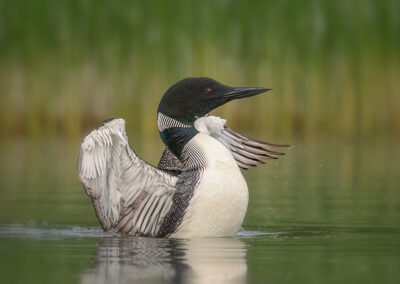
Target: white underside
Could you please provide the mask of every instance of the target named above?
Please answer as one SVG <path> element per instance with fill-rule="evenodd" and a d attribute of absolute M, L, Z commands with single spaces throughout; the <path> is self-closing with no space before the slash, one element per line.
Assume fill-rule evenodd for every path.
<path fill-rule="evenodd" d="M 210 136 L 199 133 L 189 142 L 199 146 L 206 158 L 207 166 L 202 175 L 198 185 L 190 202 L 183 220 L 177 232 L 176 232 L 169 237 L 180 238 L 213 237 L 227 237 L 234 236 L 240 228 L 246 213 L 248 202 L 248 190 L 246 182 L 231 153 L 227 148 L 218 141 Z"/>

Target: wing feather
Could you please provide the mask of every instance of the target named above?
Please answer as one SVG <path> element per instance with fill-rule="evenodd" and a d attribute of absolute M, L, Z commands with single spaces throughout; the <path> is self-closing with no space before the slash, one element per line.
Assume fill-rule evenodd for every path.
<path fill-rule="evenodd" d="M 239 167 L 244 170 L 254 167 L 261 164 L 266 164 L 263 160 L 276 159 L 284 153 L 268 149 L 267 147 L 286 147 L 290 145 L 274 144 L 257 140 L 238 133 L 226 127 L 226 120 L 213 116 L 207 116 L 197 119 L 195 122 L 196 129 L 200 132 L 211 136 L 218 140 L 230 150 Z"/>
<path fill-rule="evenodd" d="M 138 157 L 129 145 L 125 130 L 125 121 L 121 119 L 114 119 L 104 123 L 101 127 L 91 132 L 82 142 L 80 154 L 78 161 L 78 175 L 84 186 L 86 192 L 93 202 L 100 223 L 104 230 L 115 229 L 123 233 L 132 232 L 140 235 L 144 235 L 150 232 L 150 228 L 159 228 L 158 221 L 163 219 L 171 206 L 171 202 L 177 180 L 176 176 L 166 171 L 158 169 L 145 162 Z M 158 231 L 152 230 L 153 235 Z M 162 206 L 163 210 L 156 209 Z"/>

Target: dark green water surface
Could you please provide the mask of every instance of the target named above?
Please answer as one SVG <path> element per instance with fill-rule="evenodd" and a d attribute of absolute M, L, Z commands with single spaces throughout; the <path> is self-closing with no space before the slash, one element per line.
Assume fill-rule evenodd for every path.
<path fill-rule="evenodd" d="M 358 143 L 339 143 L 328 138 L 316 141 L 298 141 L 287 151 L 287 155 L 281 159 L 245 173 L 250 193 L 250 202 L 243 230 L 234 238 L 183 240 L 165 240 L 133 237 L 101 232 L 90 202 L 85 195 L 75 175 L 76 159 L 79 143 L 28 141 L 2 141 L 0 157 L 0 267 L 1 283 L 216 283 L 400 283 L 400 172 L 398 164 L 400 149 L 397 143 L 389 140 Z M 160 153 L 161 147 L 157 153 L 142 156 L 153 162 Z"/>

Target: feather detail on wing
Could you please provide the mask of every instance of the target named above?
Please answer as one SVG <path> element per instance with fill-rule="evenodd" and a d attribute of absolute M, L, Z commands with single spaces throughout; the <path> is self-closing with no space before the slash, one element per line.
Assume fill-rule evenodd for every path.
<path fill-rule="evenodd" d="M 139 158 L 129 145 L 125 130 L 125 121 L 121 119 L 114 119 L 104 123 L 101 127 L 91 132 L 84 140 L 82 144 L 78 162 L 78 175 L 84 186 L 86 192 L 92 200 L 98 218 L 104 230 L 115 229 L 123 233 L 130 232 L 139 235 L 155 235 L 172 204 L 172 198 L 175 188 L 177 177 L 167 172 L 154 167 Z"/>
<path fill-rule="evenodd" d="M 286 147 L 290 145 L 273 144 L 257 140 L 240 134 L 226 127 L 226 120 L 213 116 L 207 116 L 197 119 L 195 122 L 196 129 L 200 132 L 211 136 L 216 139 L 228 148 L 231 152 L 239 167 L 244 170 L 254 167 L 260 164 L 265 164 L 264 160 L 273 159 L 277 159 L 277 156 L 284 155 L 284 153 L 268 149 L 264 147 Z"/>

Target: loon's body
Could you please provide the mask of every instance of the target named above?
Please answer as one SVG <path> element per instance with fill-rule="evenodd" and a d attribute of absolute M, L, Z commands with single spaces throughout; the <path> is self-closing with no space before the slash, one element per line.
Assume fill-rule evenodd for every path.
<path fill-rule="evenodd" d="M 144 236 L 184 238 L 207 237 L 225 237 L 234 236 L 240 228 L 246 213 L 249 195 L 247 185 L 240 169 L 246 169 L 264 163 L 261 159 L 274 159 L 282 153 L 265 149 L 264 146 L 286 146 L 263 142 L 238 134 L 225 126 L 226 120 L 207 115 L 209 111 L 233 99 L 251 96 L 269 90 L 260 88 L 234 88 L 223 85 L 209 78 L 187 78 L 172 86 L 163 96 L 158 111 L 158 126 L 161 137 L 166 147 L 157 168 L 146 163 L 137 156 L 129 145 L 125 130 L 125 122 L 121 119 L 108 120 L 98 129 L 91 132 L 83 141 L 80 152 L 78 173 L 87 193 L 92 199 L 96 214 L 104 230 L 114 229 L 120 232 Z"/>
<path fill-rule="evenodd" d="M 180 228 L 170 236 L 174 237 L 198 237 L 217 236 L 222 237 L 235 235 L 240 228 L 242 223 L 247 209 L 248 199 L 248 188 L 243 176 L 237 164 L 229 150 L 217 140 L 205 134 L 199 133 L 188 142 L 188 148 L 197 148 L 205 163 L 203 167 L 197 168 L 195 175 L 199 175 L 198 183 L 193 189 L 194 193 L 183 219 Z"/>

